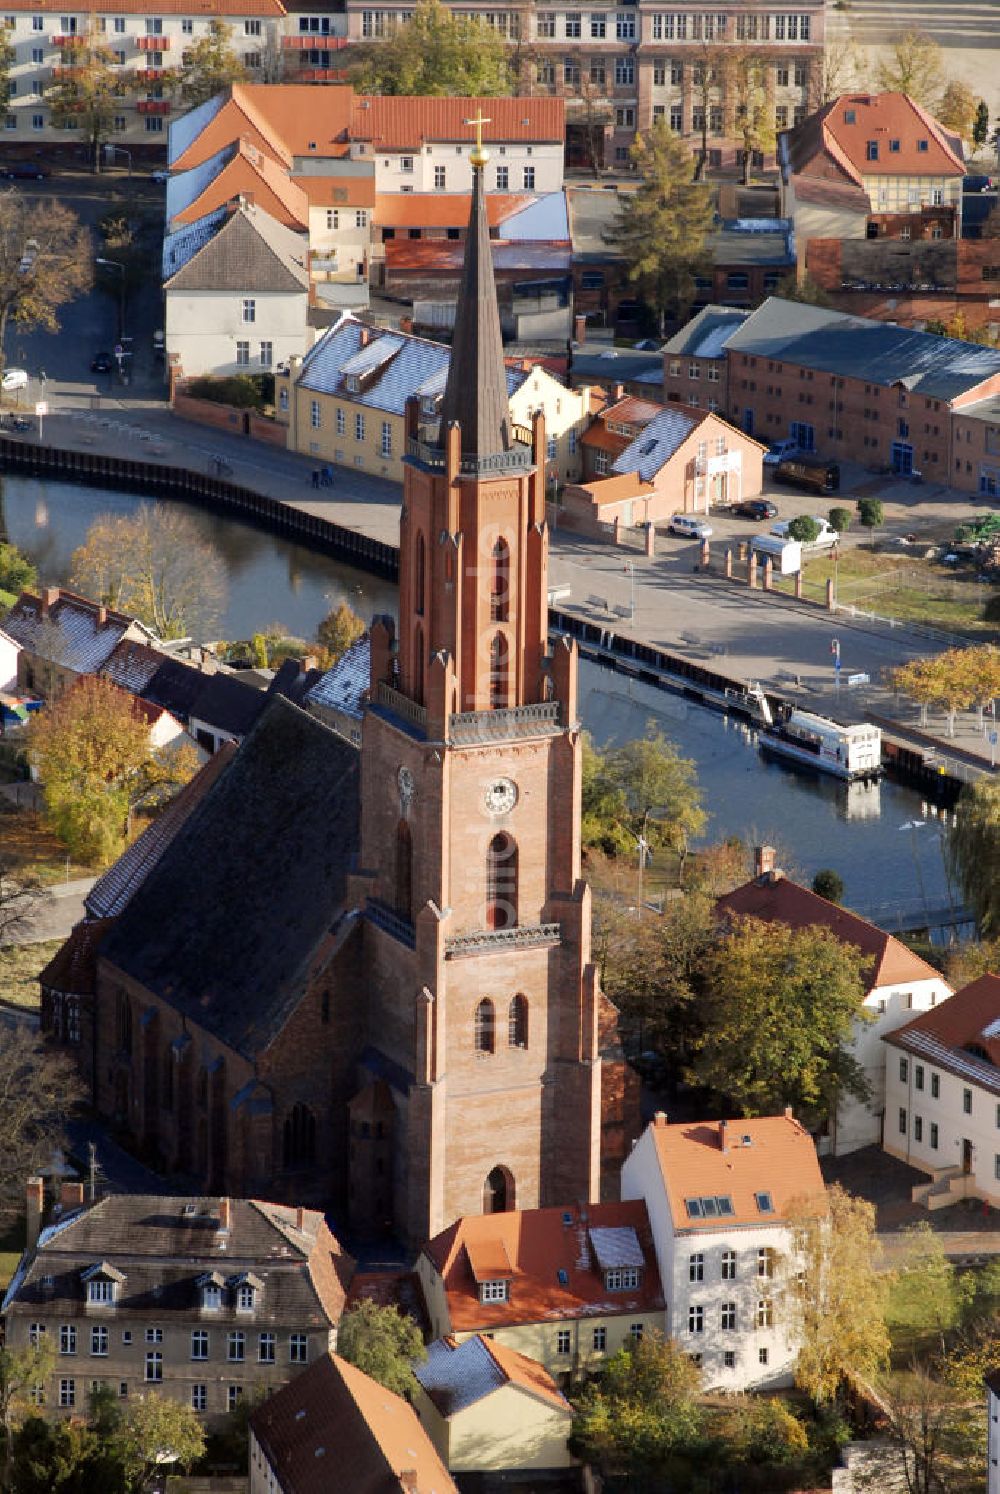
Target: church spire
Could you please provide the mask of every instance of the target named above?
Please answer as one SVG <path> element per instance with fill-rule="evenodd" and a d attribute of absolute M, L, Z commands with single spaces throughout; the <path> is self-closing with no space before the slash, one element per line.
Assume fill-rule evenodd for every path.
<path fill-rule="evenodd" d="M 476 118 L 465 122 L 476 126 L 476 143 L 469 157 L 473 171 L 472 199 L 462 279 L 458 298 L 449 371 L 441 408 L 441 440 L 451 422 L 459 422 L 463 460 L 478 460 L 503 455 L 511 446 L 510 414 L 497 299 L 485 204 L 483 170 L 489 156 L 482 144 L 482 125 L 489 122 L 479 112 Z"/>

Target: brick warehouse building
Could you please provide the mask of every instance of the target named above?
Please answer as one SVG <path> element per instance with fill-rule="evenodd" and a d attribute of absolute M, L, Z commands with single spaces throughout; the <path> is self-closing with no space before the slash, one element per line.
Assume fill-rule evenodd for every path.
<path fill-rule="evenodd" d="M 96 1103 L 145 1153 L 201 1190 L 334 1203 L 360 1232 L 392 1228 L 412 1241 L 427 1239 L 460 1214 L 597 1199 L 627 1150 L 632 1097 L 617 1041 L 616 1014 L 600 990 L 590 948 L 590 894 L 580 875 L 580 745 L 574 644 L 548 645 L 544 426 L 511 428 L 479 164 L 476 168 L 466 262 L 440 427 L 418 427 L 419 408 L 411 404 L 401 532 L 400 623 L 377 619 L 360 757 L 335 731 L 285 699 L 274 699 L 231 761 L 142 854 L 123 857 L 113 924 L 101 937 L 97 962 L 93 1051 L 80 1064 L 95 1075 Z"/>

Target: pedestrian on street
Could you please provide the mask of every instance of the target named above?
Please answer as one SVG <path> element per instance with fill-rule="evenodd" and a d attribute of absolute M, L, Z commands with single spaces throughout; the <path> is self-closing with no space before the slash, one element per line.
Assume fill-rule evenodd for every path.
<path fill-rule="evenodd" d="M 47 377 L 44 368 L 39 370 L 39 382 L 44 390 L 47 381 Z"/>

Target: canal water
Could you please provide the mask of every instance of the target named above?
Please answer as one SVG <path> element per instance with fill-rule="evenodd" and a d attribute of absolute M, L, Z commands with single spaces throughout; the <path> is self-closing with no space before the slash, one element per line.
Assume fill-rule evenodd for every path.
<path fill-rule="evenodd" d="M 760 755 L 752 729 L 746 724 L 586 661 L 581 666 L 580 695 L 583 720 L 599 746 L 643 735 L 651 722 L 673 740 L 683 755 L 694 759 L 709 816 L 706 837 L 714 842 L 734 834 L 752 843 L 774 843 L 785 871 L 806 881 L 821 867 L 834 867 L 845 881 L 845 903 L 877 919 L 896 903 L 906 908 L 947 906 L 949 898 L 943 855 L 944 823 L 916 792 L 887 780 L 878 785 L 844 785 L 827 778 L 808 776 Z M 395 612 L 396 585 L 236 519 L 180 503 L 219 556 L 229 582 L 219 633 L 228 638 L 244 637 L 276 621 L 292 635 L 311 638 L 324 614 L 344 599 L 367 620 L 377 611 Z M 137 496 L 9 475 L 1 481 L 0 531 L 35 560 L 44 579 L 55 584 L 67 581 L 71 556 L 95 518 L 104 513 L 130 514 L 141 501 Z"/>

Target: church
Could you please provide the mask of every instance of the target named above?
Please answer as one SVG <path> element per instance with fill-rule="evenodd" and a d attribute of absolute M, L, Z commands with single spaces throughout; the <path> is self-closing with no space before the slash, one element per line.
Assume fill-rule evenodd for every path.
<path fill-rule="evenodd" d="M 149 1161 L 200 1191 L 316 1202 L 342 1213 L 356 1235 L 388 1233 L 420 1243 L 469 1213 L 593 1201 L 616 1194 L 618 1168 L 636 1128 L 613 1007 L 602 994 L 591 950 L 591 896 L 580 871 L 581 748 L 575 643 L 549 639 L 544 420 L 512 429 L 484 196 L 485 151 L 477 140 L 468 235 L 447 385 L 437 406 L 413 399 L 407 408 L 398 619 L 374 619 L 360 752 L 309 711 L 275 697 L 239 750 L 180 795 L 154 843 L 137 842 L 103 880 L 112 891 L 93 950 L 93 1003 L 74 1029 L 96 1105 Z M 59 995 L 59 970 L 49 975 L 48 1008 Z"/>

